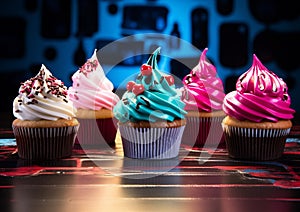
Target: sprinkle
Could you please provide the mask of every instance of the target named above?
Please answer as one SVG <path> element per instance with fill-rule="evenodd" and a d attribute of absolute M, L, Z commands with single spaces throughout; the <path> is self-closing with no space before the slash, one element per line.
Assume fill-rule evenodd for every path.
<path fill-rule="evenodd" d="M 137 76 L 137 80 L 141 80 L 143 78 L 142 74 L 140 74 Z"/>
<path fill-rule="evenodd" d="M 129 103 L 128 99 L 126 98 L 127 99 L 123 99 L 123 101 L 124 105 L 128 105 Z"/>
<path fill-rule="evenodd" d="M 161 84 L 164 79 L 164 77 L 162 76 L 159 81 Z"/>
<path fill-rule="evenodd" d="M 29 98 L 34 98 L 34 95 L 33 94 L 29 94 L 28 97 Z"/>
<path fill-rule="evenodd" d="M 140 106 L 141 105 L 143 104 L 139 103 L 136 105 L 136 110 L 139 110 Z"/>
<path fill-rule="evenodd" d="M 150 107 L 150 102 L 148 101 L 143 97 L 140 98 L 145 102 L 147 107 Z"/>
<path fill-rule="evenodd" d="M 152 79 L 152 76 L 147 76 L 145 79 L 145 83 L 148 84 L 150 84 Z"/>

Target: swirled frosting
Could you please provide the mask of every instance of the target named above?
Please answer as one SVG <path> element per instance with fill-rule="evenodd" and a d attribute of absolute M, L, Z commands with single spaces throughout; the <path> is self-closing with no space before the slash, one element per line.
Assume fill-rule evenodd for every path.
<path fill-rule="evenodd" d="M 22 83 L 19 89 L 19 95 L 14 99 L 13 106 L 13 113 L 16 118 L 22 120 L 57 120 L 61 118 L 66 119 L 70 119 L 75 116 L 76 109 L 73 106 L 72 101 L 69 101 L 67 94 L 67 88 L 62 81 L 53 76 L 51 72 L 43 65 L 42 65 L 40 70 L 38 74 L 34 77 Z"/>
<path fill-rule="evenodd" d="M 183 119 L 186 112 L 184 109 L 185 104 L 180 100 L 180 96 L 175 88 L 174 79 L 171 75 L 164 74 L 158 70 L 157 60 L 157 56 L 160 50 L 160 47 L 155 50 L 146 63 L 141 66 L 141 73 L 138 74 L 136 81 L 130 81 L 127 85 L 127 91 L 123 94 L 122 98 L 113 109 L 113 112 L 116 118 L 121 122 L 133 121 L 131 122 L 143 121 L 154 122 L 160 120 L 173 121 L 176 119 Z"/>
<path fill-rule="evenodd" d="M 76 108 L 95 110 L 99 110 L 103 108 L 107 109 L 112 110 L 113 106 L 119 101 L 119 97 L 113 92 L 113 85 L 111 81 L 106 77 L 104 72 L 97 58 L 96 54 L 97 50 L 95 49 L 93 54 L 91 58 L 78 70 L 73 74 L 72 79 L 72 86 L 69 87 L 69 91 L 68 93 L 69 97 L 73 102 Z"/>
<path fill-rule="evenodd" d="M 183 81 L 183 86 L 181 90 L 182 94 L 182 100 L 186 104 L 185 109 L 188 110 L 195 110 L 207 112 L 210 112 L 218 110 L 222 110 L 222 106 L 225 95 L 222 80 L 217 76 L 217 72 L 215 66 L 210 63 L 206 58 L 207 48 L 205 48 L 201 54 L 199 62 L 197 66 L 193 68 L 191 72 L 183 78 L 182 83 Z"/>
<path fill-rule="evenodd" d="M 226 114 L 239 120 L 249 120 L 255 122 L 269 121 L 276 122 L 281 119 L 292 119 L 293 117 L 294 110 L 290 108 L 291 101 L 286 83 L 274 73 L 265 67 L 254 54 L 253 57 L 253 63 L 249 70 L 242 74 L 238 79 L 236 85 L 236 90 L 229 93 L 224 97 L 223 109 Z"/>

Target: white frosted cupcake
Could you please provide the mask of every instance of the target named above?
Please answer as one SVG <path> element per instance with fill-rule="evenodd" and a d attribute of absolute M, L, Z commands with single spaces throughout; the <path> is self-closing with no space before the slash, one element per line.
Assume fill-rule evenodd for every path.
<path fill-rule="evenodd" d="M 74 143 L 79 124 L 75 116 L 76 109 L 73 107 L 73 103 L 68 98 L 67 93 L 67 89 L 63 82 L 52 75 L 52 74 L 43 64 L 38 74 L 34 77 L 22 83 L 19 89 L 19 95 L 14 99 L 13 106 L 13 113 L 16 118 L 12 124 L 13 131 L 16 139 L 19 157 L 23 159 L 36 160 L 53 160 L 71 156 Z"/>

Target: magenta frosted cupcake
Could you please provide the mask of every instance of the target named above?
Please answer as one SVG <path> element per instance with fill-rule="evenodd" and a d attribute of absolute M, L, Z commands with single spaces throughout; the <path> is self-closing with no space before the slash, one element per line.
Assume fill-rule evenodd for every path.
<path fill-rule="evenodd" d="M 223 108 L 227 116 L 224 119 L 222 123 L 229 156 L 236 159 L 255 160 L 274 160 L 280 158 L 284 151 L 286 139 L 292 126 L 291 120 L 295 111 L 290 106 L 291 102 L 286 83 L 274 73 L 266 68 L 254 54 L 253 57 L 253 64 L 249 69 L 238 78 L 236 85 L 236 90 L 229 93 L 225 96 L 224 101 Z"/>
<path fill-rule="evenodd" d="M 119 97 L 113 92 L 114 87 L 111 81 L 106 76 L 97 58 L 97 50 L 95 49 L 91 58 L 76 72 L 72 75 L 72 86 L 69 87 L 68 95 L 73 102 L 77 110 L 76 115 L 77 118 L 80 123 L 80 128 L 77 135 L 76 144 L 80 144 L 81 147 L 88 148 L 100 147 L 105 145 L 114 146 L 117 129 L 116 119 L 114 117 L 112 110 L 113 106 L 119 101 Z"/>
<path fill-rule="evenodd" d="M 181 99 L 186 105 L 184 109 L 187 111 L 186 118 L 187 123 L 185 129 L 183 137 L 183 143 L 199 147 L 216 147 L 224 145 L 224 138 L 221 123 L 225 115 L 222 109 L 223 100 L 225 95 L 222 81 L 217 75 L 216 67 L 210 63 L 206 58 L 207 48 L 205 48 L 202 53 L 198 64 L 189 74 L 184 77 L 182 81 L 183 85 L 181 89 L 182 94 Z"/>
<path fill-rule="evenodd" d="M 13 131 L 16 139 L 19 157 L 23 159 L 34 160 L 54 160 L 71 156 L 74 143 L 79 124 L 75 116 L 76 109 L 73 107 L 73 103 L 68 98 L 67 93 L 67 89 L 63 82 L 53 76 L 49 70 L 43 65 L 42 66 L 38 74 L 34 77 L 22 83 L 19 89 L 19 95 L 14 99 L 13 106 L 13 113 L 16 118 L 12 124 Z"/>
<path fill-rule="evenodd" d="M 185 116 L 184 103 L 180 100 L 180 96 L 175 88 L 174 79 L 171 75 L 166 75 L 158 69 L 157 58 L 160 48 L 157 48 L 147 61 L 147 63 L 142 65 L 139 73 L 135 81 L 129 81 L 127 84 L 127 91 L 123 94 L 122 98 L 113 109 L 114 114 L 117 119 L 123 146 L 124 156 L 131 158 L 144 159 L 163 159 L 174 158 L 178 156 L 180 148 L 182 135 L 185 125 Z"/>

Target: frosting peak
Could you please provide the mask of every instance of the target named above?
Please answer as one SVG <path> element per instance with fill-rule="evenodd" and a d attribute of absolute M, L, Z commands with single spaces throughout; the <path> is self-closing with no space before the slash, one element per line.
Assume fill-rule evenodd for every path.
<path fill-rule="evenodd" d="M 21 120 L 56 120 L 60 118 L 66 119 L 70 119 L 75 116 L 76 111 L 73 107 L 73 103 L 68 99 L 67 92 L 67 88 L 62 81 L 53 76 L 51 72 L 42 64 L 41 68 L 38 74 L 34 77 L 22 83 L 19 89 L 19 95 L 14 99 L 13 106 L 13 112 L 15 117 Z"/>
<path fill-rule="evenodd" d="M 290 108 L 291 102 L 286 83 L 274 73 L 265 67 L 254 54 L 252 66 L 243 74 L 238 79 L 236 85 L 236 91 L 233 91 L 227 94 L 224 100 L 223 109 L 227 115 L 234 117 L 239 120 L 248 120 L 256 122 L 260 122 L 266 120 L 276 122 L 281 119 L 292 119 L 293 117 L 294 110 Z"/>
<path fill-rule="evenodd" d="M 207 60 L 206 55 L 208 48 L 205 48 L 201 54 L 199 62 L 196 67 L 194 67 L 190 73 L 183 78 L 182 99 L 186 104 L 185 110 L 197 110 L 201 111 L 210 112 L 214 110 L 222 110 L 222 106 L 223 100 L 225 95 L 222 81 L 217 75 L 216 67 Z"/>
<path fill-rule="evenodd" d="M 208 50 L 208 48 L 205 48 L 202 53 L 200 57 L 200 58 L 199 62 L 197 66 L 193 68 L 192 73 L 197 75 L 199 79 L 205 79 L 211 77 L 216 77 L 217 73 L 215 66 L 210 63 L 207 59 L 206 55 Z"/>
<path fill-rule="evenodd" d="M 93 54 L 91 58 L 87 60 L 85 64 L 81 67 L 73 74 L 72 79 L 73 82 L 71 87 L 69 87 L 69 98 L 73 101 L 76 108 L 88 109 L 93 110 L 99 110 L 103 108 L 107 109 L 112 110 L 113 106 L 118 102 L 119 98 L 116 94 L 112 92 L 113 90 L 113 85 L 111 81 L 106 77 L 104 72 L 97 58 L 96 54 L 97 50 L 95 49 Z"/>
<path fill-rule="evenodd" d="M 183 119 L 186 112 L 183 108 L 185 104 L 181 101 L 178 93 L 175 88 L 174 79 L 171 75 L 166 75 L 158 70 L 157 60 L 157 56 L 161 48 L 157 48 L 151 55 L 146 64 L 142 65 L 139 73 L 135 81 L 128 82 L 127 86 L 127 90 L 123 95 L 122 99 L 118 102 L 113 111 L 116 118 L 121 122 L 134 121 L 132 122 L 143 121 L 147 121 L 154 122 L 160 120 L 173 121 L 176 119 Z"/>
<path fill-rule="evenodd" d="M 285 82 L 271 71 L 266 68 L 258 59 L 254 53 L 253 58 L 253 63 L 249 70 L 240 76 L 237 82 L 236 86 L 236 90 L 241 93 L 251 93 L 258 96 L 266 96 L 281 97 L 285 99 L 285 101 L 290 101 L 289 97 L 290 96 L 286 94 L 288 89 Z"/>

